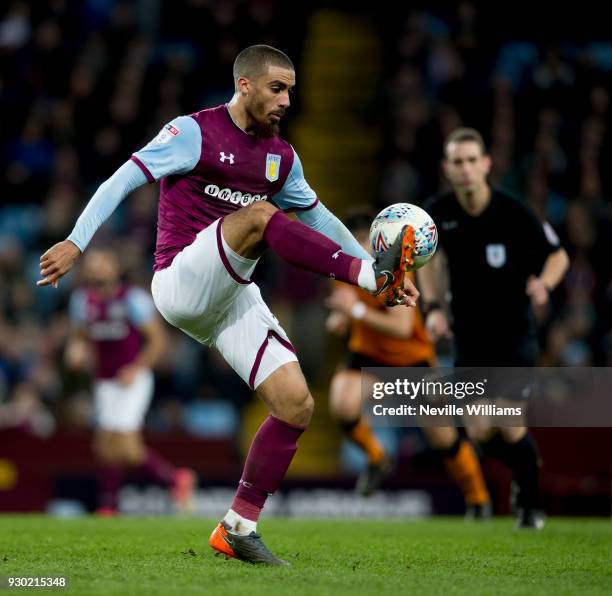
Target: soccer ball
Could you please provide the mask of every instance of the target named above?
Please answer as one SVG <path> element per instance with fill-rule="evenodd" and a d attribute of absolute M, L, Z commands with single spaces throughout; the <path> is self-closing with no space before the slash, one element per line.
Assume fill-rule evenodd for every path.
<path fill-rule="evenodd" d="M 369 239 L 373 254 L 386 251 L 396 239 L 402 228 L 407 224 L 413 228 L 415 236 L 415 247 L 413 255 L 414 263 L 409 269 L 416 270 L 426 264 L 436 251 L 438 240 L 437 229 L 435 224 L 427 212 L 419 207 L 406 203 L 397 203 L 383 209 L 375 218 L 370 229 Z"/>

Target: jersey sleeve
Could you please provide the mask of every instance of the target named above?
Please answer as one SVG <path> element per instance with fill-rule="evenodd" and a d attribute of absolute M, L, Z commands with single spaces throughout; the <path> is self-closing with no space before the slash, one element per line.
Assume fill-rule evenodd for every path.
<path fill-rule="evenodd" d="M 300 158 L 294 150 L 294 160 L 289 174 L 285 183 L 279 192 L 271 198 L 279 209 L 286 210 L 293 210 L 308 209 L 314 207 L 317 202 L 317 197 L 315 193 L 308 184 L 304 177 L 303 169 Z"/>
<path fill-rule="evenodd" d="M 528 207 L 523 206 L 525 221 L 525 230 L 526 234 L 524 237 L 530 243 L 530 251 L 543 263 L 549 255 L 557 251 L 561 247 L 559 239 L 556 233 L 552 227 L 548 222 L 540 220 Z"/>
<path fill-rule="evenodd" d="M 150 321 L 155 316 L 155 307 L 152 299 L 146 291 L 140 288 L 131 288 L 128 292 L 126 297 L 127 313 L 130 322 L 136 327 L 140 327 Z"/>
<path fill-rule="evenodd" d="M 75 326 L 81 326 L 86 324 L 86 296 L 84 290 L 76 290 L 71 294 L 68 308 L 69 316 L 71 323 Z"/>
<path fill-rule="evenodd" d="M 191 116 L 181 116 L 174 119 L 163 127 L 156 137 L 144 147 L 132 155 L 131 159 L 139 166 L 146 176 L 149 183 L 173 174 L 184 174 L 192 170 L 200 159 L 202 136 L 198 123 Z"/>
<path fill-rule="evenodd" d="M 128 160 L 107 180 L 101 184 L 79 217 L 71 233 L 67 239 L 72 242 L 83 252 L 100 226 L 108 219 L 117 207 L 130 192 L 145 184 L 147 180 L 141 169 L 132 161 Z"/>
<path fill-rule="evenodd" d="M 358 258 L 369 261 L 373 260 L 371 256 L 359 243 L 345 225 L 320 202 L 318 200 L 312 209 L 300 210 L 297 213 L 297 217 L 301 222 L 326 236 L 337 243 L 345 253 Z"/>

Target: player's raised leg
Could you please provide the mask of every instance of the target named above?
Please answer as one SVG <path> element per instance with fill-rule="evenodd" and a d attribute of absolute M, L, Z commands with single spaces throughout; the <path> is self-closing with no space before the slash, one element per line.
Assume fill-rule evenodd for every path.
<path fill-rule="evenodd" d="M 286 261 L 298 267 L 358 286 L 377 294 L 386 294 L 398 304 L 404 297 L 407 304 L 414 305 L 419 293 L 412 283 L 404 278 L 410 263 L 413 241 L 409 228 L 404 229 L 394 244 L 375 261 L 356 258 L 344 252 L 339 244 L 301 222 L 293 220 L 269 203 L 259 202 L 231 214 L 224 219 L 222 225 L 223 238 L 235 253 L 250 259 L 258 258 L 268 246 Z"/>
<path fill-rule="evenodd" d="M 309 391 L 298 363 L 289 362 L 279 368 L 264 380 L 257 388 L 257 393 L 269 408 L 270 414 L 261 425 L 254 438 L 247 456 L 241 480 L 230 510 L 211 535 L 210 544 L 214 549 L 228 556 L 238 558 L 247 562 L 279 565 L 286 564 L 270 552 L 257 533 L 257 521 L 267 498 L 278 489 L 297 450 L 297 441 L 309 423 L 314 407 L 314 401 Z"/>

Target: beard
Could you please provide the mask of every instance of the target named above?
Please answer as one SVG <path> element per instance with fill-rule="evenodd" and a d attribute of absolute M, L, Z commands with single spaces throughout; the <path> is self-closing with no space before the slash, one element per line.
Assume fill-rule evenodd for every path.
<path fill-rule="evenodd" d="M 251 121 L 252 124 L 248 127 L 247 132 L 251 132 L 255 134 L 255 136 L 262 138 L 270 138 L 279 136 L 280 132 L 280 128 L 279 123 L 270 121 L 269 119 L 269 115 L 265 113 L 263 104 L 255 104 L 252 110 L 248 110 Z"/>
<path fill-rule="evenodd" d="M 280 132 L 280 128 L 278 123 L 268 122 L 260 124 L 256 130 L 256 136 L 263 138 L 270 138 L 274 137 L 279 136 Z"/>
<path fill-rule="evenodd" d="M 280 133 L 280 128 L 278 123 L 267 121 L 258 121 L 254 120 L 253 125 L 249 128 L 248 132 L 253 132 L 257 137 L 262 138 L 272 138 L 278 136 Z"/>

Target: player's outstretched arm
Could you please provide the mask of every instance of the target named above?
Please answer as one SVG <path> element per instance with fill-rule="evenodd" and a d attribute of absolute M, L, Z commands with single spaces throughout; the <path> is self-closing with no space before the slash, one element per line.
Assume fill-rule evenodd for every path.
<path fill-rule="evenodd" d="M 97 230 L 110 216 L 122 200 L 135 189 L 147 183 L 147 178 L 140 168 L 132 161 L 127 161 L 113 175 L 100 186 L 89 202 L 77 221 L 73 230 L 67 239 L 53 246 L 40 257 L 40 273 L 43 278 L 37 282 L 38 286 L 51 285 L 58 288 L 59 279 L 69 272 L 78 258 L 84 250 Z"/>
<path fill-rule="evenodd" d="M 201 149 L 201 132 L 197 123 L 190 116 L 180 116 L 165 125 L 154 139 L 137 152 L 100 186 L 87 205 L 67 240 L 54 246 L 41 257 L 41 274 L 43 278 L 36 285 L 52 285 L 56 288 L 60 278 L 70 270 L 97 230 L 110 216 L 122 200 L 134 190 L 148 182 L 152 182 L 173 174 L 186 174 L 198 163 Z"/>

